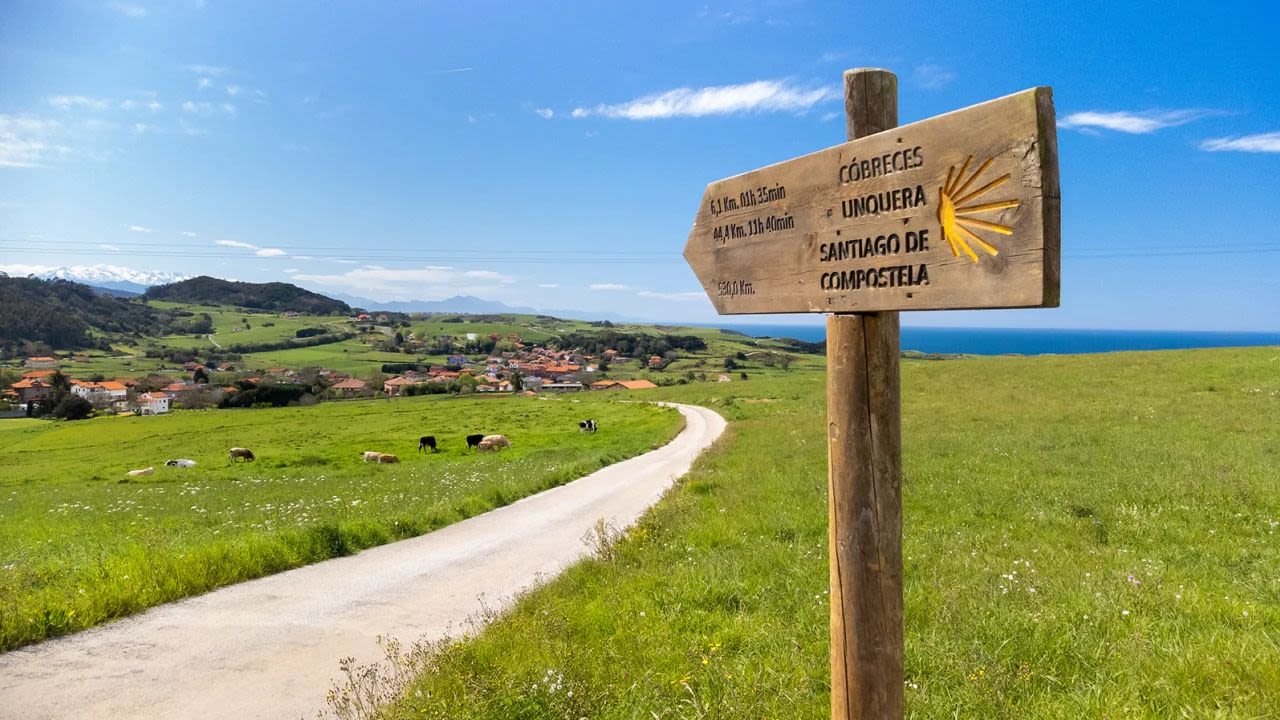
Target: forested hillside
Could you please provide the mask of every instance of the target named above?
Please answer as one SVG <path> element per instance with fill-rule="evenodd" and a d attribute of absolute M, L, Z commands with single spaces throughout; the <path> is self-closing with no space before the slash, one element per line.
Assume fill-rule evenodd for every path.
<path fill-rule="evenodd" d="M 350 306 L 343 302 L 312 292 L 291 284 L 278 282 L 262 283 L 252 283 L 229 281 L 206 276 L 201 276 L 170 284 L 150 287 L 143 295 L 145 299 L 198 304 L 232 305 L 245 308 L 281 312 L 293 310 L 301 314 L 316 315 L 345 314 L 351 311 Z"/>
<path fill-rule="evenodd" d="M 0 356 L 11 356 L 34 344 L 61 349 L 74 349 L 100 346 L 103 341 L 90 335 L 90 327 L 103 332 L 125 334 L 159 334 L 165 332 L 170 316 L 162 316 L 144 304 L 98 293 L 86 285 L 58 279 L 50 280 L 10 277 L 0 274 Z"/>

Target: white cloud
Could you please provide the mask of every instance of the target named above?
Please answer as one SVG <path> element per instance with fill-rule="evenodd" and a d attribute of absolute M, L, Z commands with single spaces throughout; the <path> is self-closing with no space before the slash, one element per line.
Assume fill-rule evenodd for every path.
<path fill-rule="evenodd" d="M 206 115 L 212 112 L 212 104 L 207 102 L 202 102 L 184 101 L 181 107 L 183 111 L 189 113 L 199 115 Z"/>
<path fill-rule="evenodd" d="M 257 246 L 240 241 L 232 240 L 216 240 L 214 244 L 220 246 L 238 248 L 254 250 L 258 249 Z"/>
<path fill-rule="evenodd" d="M 674 301 L 694 301 L 708 298 L 704 292 L 668 292 L 646 291 L 639 291 L 637 294 L 642 297 Z"/>
<path fill-rule="evenodd" d="M 235 96 L 239 94 L 242 90 L 241 86 L 235 85 L 229 85 L 225 88 L 225 92 L 230 96 Z"/>
<path fill-rule="evenodd" d="M 942 66 L 934 64 L 920 64 L 914 70 L 916 82 L 925 89 L 932 90 L 940 89 L 953 81 L 956 76 L 954 72 Z"/>
<path fill-rule="evenodd" d="M 151 228 L 143 226 L 137 225 L 128 225 L 128 230 L 132 232 L 142 233 L 146 233 L 148 234 L 154 232 Z"/>
<path fill-rule="evenodd" d="M 234 115 L 236 112 L 236 105 L 229 103 L 222 103 L 221 108 L 226 114 L 230 115 Z"/>
<path fill-rule="evenodd" d="M 554 111 L 549 108 L 539 108 L 535 109 L 535 113 L 544 119 L 551 120 L 554 116 Z"/>
<path fill-rule="evenodd" d="M 490 270 L 474 270 L 464 271 L 453 267 L 431 265 L 414 268 L 362 267 L 338 274 L 294 274 L 291 279 L 355 293 L 381 301 L 422 299 L 426 300 L 441 299 L 461 294 L 491 297 L 505 286 L 516 282 L 514 277 Z"/>
<path fill-rule="evenodd" d="M 163 108 L 163 105 L 159 102 L 155 100 L 151 100 L 147 105 L 148 110 L 152 112 L 157 112 Z"/>
<path fill-rule="evenodd" d="M 46 120 L 26 115 L 14 115 L 0 114 L 0 166 L 26 168 L 39 167 L 48 152 L 67 152 L 69 148 L 50 144 L 49 136 L 60 127 L 56 121 Z"/>
<path fill-rule="evenodd" d="M 677 117 L 698 117 L 756 112 L 783 112 L 802 113 L 823 102 L 839 98 L 839 92 L 832 87 L 802 88 L 784 80 L 762 80 L 743 84 L 692 88 L 680 88 L 614 105 L 601 104 L 593 108 L 574 108 L 570 117 L 578 118 L 597 116 L 635 120 L 644 120 Z"/>
<path fill-rule="evenodd" d="M 537 284 L 537 288 L 549 289 L 553 289 L 561 286 L 557 283 L 541 283 Z"/>
<path fill-rule="evenodd" d="M 108 7 L 112 10 L 127 17 L 138 18 L 144 17 L 148 14 L 146 8 L 140 5 L 116 1 L 108 3 Z"/>
<path fill-rule="evenodd" d="M 197 75 L 215 77 L 221 76 L 227 72 L 227 68 L 220 66 L 216 66 L 200 64 L 184 65 L 184 69 Z"/>
<path fill-rule="evenodd" d="M 213 83 L 212 79 L 207 77 L 202 77 L 197 80 L 197 89 L 204 89 L 211 88 Z"/>
<path fill-rule="evenodd" d="M 49 104 L 60 109 L 67 110 L 73 107 L 82 107 L 94 110 L 107 110 L 112 104 L 110 100 L 76 95 L 59 95 L 48 98 Z"/>
<path fill-rule="evenodd" d="M 1258 153 L 1280 153 L 1280 132 L 1270 132 L 1236 137 L 1227 137 L 1204 140 L 1199 147 L 1203 150 L 1213 152 L 1222 151 L 1232 151 Z"/>
<path fill-rule="evenodd" d="M 130 110 L 134 109 L 137 105 L 136 101 L 129 99 L 119 102 L 119 107 L 124 110 Z"/>
<path fill-rule="evenodd" d="M 118 246 L 110 244 L 100 244 L 99 247 L 104 250 L 111 251 L 119 251 L 120 249 Z"/>
<path fill-rule="evenodd" d="M 597 283 L 589 285 L 589 289 L 596 291 L 620 291 L 627 290 L 629 287 L 623 284 L 611 283 Z"/>
<path fill-rule="evenodd" d="M 182 235 L 186 237 L 194 238 L 197 237 L 197 233 L 190 231 L 182 231 Z"/>
<path fill-rule="evenodd" d="M 289 274 L 296 273 L 300 272 L 298 268 L 288 268 L 283 270 L 283 272 Z"/>
<path fill-rule="evenodd" d="M 145 123 L 135 123 L 133 126 L 133 132 L 138 135 L 142 135 L 156 130 L 156 126 Z"/>
<path fill-rule="evenodd" d="M 287 254 L 284 250 L 276 248 L 261 248 L 256 250 L 255 255 L 262 257 L 277 257 L 284 256 Z"/>
<path fill-rule="evenodd" d="M 294 259 L 299 260 L 311 260 L 315 259 L 311 256 L 305 255 L 293 255 Z"/>
<path fill-rule="evenodd" d="M 473 67 L 461 67 L 457 68 L 432 71 L 427 72 L 428 75 L 449 74 L 468 72 L 472 71 Z"/>
<path fill-rule="evenodd" d="M 1165 128 L 1179 126 L 1216 113 L 1208 110 L 1194 109 L 1133 112 L 1127 111 L 1104 112 L 1100 111 L 1086 111 L 1073 113 L 1057 123 L 1059 127 L 1079 130 L 1083 132 L 1095 132 L 1099 129 L 1134 134 L 1148 134 Z"/>

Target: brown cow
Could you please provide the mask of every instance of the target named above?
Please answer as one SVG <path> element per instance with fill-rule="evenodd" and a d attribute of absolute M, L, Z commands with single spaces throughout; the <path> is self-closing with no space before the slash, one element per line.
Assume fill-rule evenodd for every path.
<path fill-rule="evenodd" d="M 254 454 L 249 448 L 234 447 L 229 450 L 229 460 L 233 462 L 239 459 L 246 461 L 253 461 L 256 459 Z"/>

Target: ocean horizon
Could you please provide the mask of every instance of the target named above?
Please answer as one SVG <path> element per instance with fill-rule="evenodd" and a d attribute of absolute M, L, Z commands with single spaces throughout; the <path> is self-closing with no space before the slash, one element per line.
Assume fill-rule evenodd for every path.
<path fill-rule="evenodd" d="M 1025 355 L 1070 354 L 1225 347 L 1280 346 L 1280 332 L 1056 329 L 1044 328 L 948 328 L 903 326 L 901 330 L 901 350 L 931 353 L 990 355 L 1014 354 Z M 755 337 L 787 337 L 812 342 L 825 342 L 825 325 L 742 324 L 732 323 L 697 323 L 698 327 L 713 327 L 740 332 Z"/>

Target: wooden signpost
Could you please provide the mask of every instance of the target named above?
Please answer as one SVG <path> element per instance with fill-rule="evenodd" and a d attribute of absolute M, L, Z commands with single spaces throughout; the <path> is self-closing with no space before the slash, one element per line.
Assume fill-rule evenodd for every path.
<path fill-rule="evenodd" d="M 898 128 L 896 75 L 882 69 L 859 69 L 844 73 L 848 143 L 710 184 L 706 190 L 684 254 L 720 314 L 827 312 L 829 499 L 832 720 L 901 718 L 904 713 L 901 506 L 901 432 L 899 382 L 899 311 L 1058 306 L 1060 207 L 1055 119 L 1050 88 L 1036 88 Z"/>

